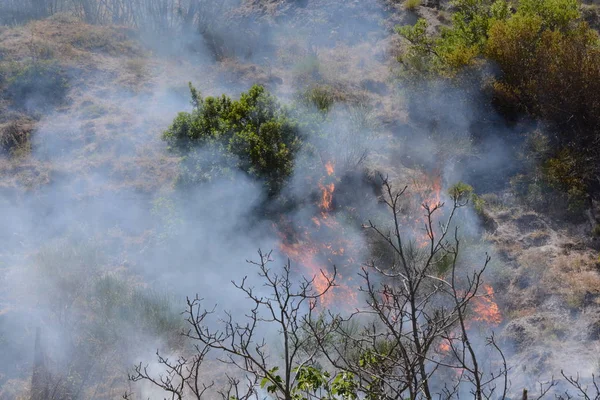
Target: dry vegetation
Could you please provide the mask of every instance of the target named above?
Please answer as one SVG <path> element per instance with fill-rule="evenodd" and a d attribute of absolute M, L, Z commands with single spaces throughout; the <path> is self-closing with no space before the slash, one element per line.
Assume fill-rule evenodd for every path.
<path fill-rule="evenodd" d="M 68 158 L 68 164 L 53 163 L 39 183 L 49 183 L 47 177 L 72 170 L 87 171 L 103 168 L 115 171 L 115 187 L 131 186 L 151 190 L 166 184 L 174 178 L 177 160 L 160 154 L 160 146 L 150 145 L 157 142 L 161 127 L 166 126 L 173 114 L 147 113 L 147 107 L 160 107 L 173 93 L 185 105 L 188 90 L 184 82 L 193 81 L 205 94 L 220 94 L 216 81 L 248 86 L 257 83 L 271 87 L 290 97 L 295 95 L 294 85 L 327 87 L 333 97 L 342 101 L 375 105 L 376 115 L 386 121 L 393 121 L 405 116 L 401 101 L 391 95 L 394 90 L 390 82 L 390 67 L 386 53 L 388 41 L 378 42 L 375 46 L 367 43 L 324 49 L 313 55 L 304 44 L 287 43 L 284 37 L 278 45 L 280 58 L 264 65 L 227 58 L 217 65 L 196 67 L 190 59 L 155 56 L 138 42 L 133 31 L 125 28 L 89 25 L 70 17 L 59 14 L 44 20 L 31 22 L 24 26 L 4 29 L 0 34 L 3 59 L 25 64 L 33 60 L 50 60 L 69 72 L 68 104 L 61 106 L 61 114 L 49 124 L 44 120 L 27 125 L 27 133 L 33 141 L 40 141 L 38 148 L 43 149 L 45 141 L 62 141 L 69 150 L 82 155 Z M 14 174 L 21 162 L 36 166 L 35 159 L 13 158 L 4 162 L 3 171 L 12 179 L 3 181 L 4 186 L 21 181 Z M 120 155 L 117 149 L 120 141 L 133 144 L 141 150 L 135 154 Z M 148 94 L 152 95 L 140 106 L 139 98 Z M 29 176 L 23 180 L 31 181 L 30 172 L 24 172 Z M 39 129 L 43 129 L 43 135 L 36 135 Z M 147 120 L 148 115 L 156 121 Z M 74 119 L 79 126 L 73 126 Z"/>
<path fill-rule="evenodd" d="M 167 152 L 159 136 L 177 112 L 188 107 L 188 81 L 192 81 L 204 95 L 213 95 L 258 83 L 276 92 L 283 98 L 291 101 L 301 90 L 328 104 L 368 105 L 373 117 L 383 125 L 381 137 L 394 138 L 399 127 L 413 125 L 405 96 L 412 95 L 396 85 L 394 68 L 399 45 L 395 36 L 320 47 L 312 46 L 297 38 L 282 35 L 275 39 L 276 57 L 266 61 L 223 56 L 217 63 L 201 65 L 192 57 L 165 56 L 144 45 L 135 30 L 119 26 L 89 25 L 72 16 L 58 14 L 48 18 L 13 27 L 0 27 L 0 88 L 3 84 L 3 72 L 26 65 L 49 62 L 65 71 L 69 79 L 66 99 L 53 110 L 58 112 L 50 119 L 41 114 L 24 110 L 8 112 L 9 104 L 0 102 L 0 191 L 10 193 L 39 190 L 66 176 L 76 177 L 72 192 L 79 198 L 96 197 L 104 193 L 131 190 L 154 194 L 170 190 L 178 176 L 180 157 Z M 561 367 L 574 365 L 568 356 L 593 362 L 597 359 L 600 340 L 600 262 L 596 244 L 590 237 L 588 223 L 555 222 L 536 212 L 528 210 L 503 193 L 484 195 L 487 234 L 483 247 L 491 246 L 497 265 L 491 271 L 497 297 L 507 321 L 502 333 L 504 341 L 519 350 L 511 359 L 519 366 L 543 372 L 557 372 Z M 115 230 L 112 240 L 138 252 L 151 244 L 157 232 L 145 232 L 136 236 Z M 391 6 L 417 12 L 431 21 L 430 29 L 437 30 L 445 21 L 439 21 L 444 12 L 423 7 L 421 0 L 406 0 Z M 400 182 L 422 181 L 422 173 L 398 164 L 389 172 L 390 180 Z M 439 154 L 469 155 L 469 145 L 452 138 L 440 145 Z M 12 380 L 3 382 L 0 397 L 13 398 L 23 391 L 24 381 Z M 109 397 L 117 395 L 123 384 L 117 377 L 110 375 L 112 387 L 95 387 Z M 375 154 L 370 166 L 373 174 L 390 161 Z M 598 22 L 597 6 L 590 4 L 584 7 L 587 19 Z M 401 141 L 392 140 L 390 155 L 400 154 Z M 272 2 L 267 7 L 267 14 L 286 13 Z M 222 367 L 209 364 L 212 375 L 223 377 Z M 123 265 L 112 265 L 107 272 L 116 273 L 127 268 Z M 98 183 L 93 178 L 100 172 L 109 178 Z M 0 294 L 0 315 L 11 310 L 4 306 Z M 79 297 L 85 314 L 91 305 Z M 49 153 L 60 155 L 48 161 Z M 570 344 L 561 348 L 568 338 Z"/>
<path fill-rule="evenodd" d="M 13 179 L 2 179 L 4 185 L 21 181 L 18 171 L 22 170 L 26 181 L 32 181 L 27 186 L 35 185 L 28 168 L 21 168 L 22 163 L 38 169 L 52 168 L 40 176 L 39 185 L 50 183 L 48 177 L 54 173 L 59 174 L 73 170 L 92 171 L 96 168 L 105 168 L 119 171 L 119 176 L 129 176 L 130 180 L 117 178 L 113 185 L 130 185 L 148 190 L 172 179 L 175 160 L 169 161 L 155 152 L 148 153 L 148 144 L 155 142 L 159 130 L 146 128 L 168 122 L 168 116 L 155 115 L 158 121 L 149 121 L 138 116 L 146 111 L 134 108 L 140 106 L 135 93 L 156 93 L 156 82 L 169 84 L 169 71 L 178 66 L 167 60 L 149 59 L 149 53 L 134 41 L 131 33 L 121 29 L 101 26 L 91 26 L 73 19 L 56 16 L 46 20 L 32 22 L 22 27 L 7 29 L 1 34 L 3 53 L 14 63 L 26 63 L 42 59 L 51 60 L 69 71 L 69 87 L 68 104 L 62 106 L 61 115 L 50 123 L 42 118 L 36 122 L 29 117 L 7 121 L 3 129 L 3 143 L 11 148 L 22 146 L 18 153 L 26 152 L 30 146 L 30 141 L 36 141 L 43 150 L 43 142 L 62 141 L 67 149 L 86 157 L 70 157 L 64 166 L 57 162 L 42 167 L 42 160 L 37 164 L 35 159 L 44 155 L 34 154 L 32 160 L 15 157 L 3 161 L 3 175 Z M 140 154 L 118 154 L 119 141 L 134 142 L 140 144 Z M 157 106 L 161 99 L 151 98 L 144 107 Z M 26 134 L 30 140 L 19 141 Z M 179 68 L 185 69 L 191 66 L 185 65 Z M 129 168 L 133 169 L 128 173 L 123 171 Z M 73 121 L 77 121 L 78 126 L 73 126 Z"/>
<path fill-rule="evenodd" d="M 565 365 L 573 365 L 569 358 L 574 353 L 581 362 L 596 362 L 597 351 L 593 344 L 597 339 L 597 314 L 600 296 L 600 271 L 598 267 L 598 252 L 590 248 L 590 239 L 586 234 L 576 233 L 578 229 L 586 229 L 583 225 L 566 227 L 563 223 L 555 226 L 543 216 L 534 212 L 525 212 L 519 207 L 510 203 L 487 208 L 499 227 L 487 236 L 505 267 L 494 272 L 497 292 L 509 321 L 504 330 L 504 336 L 520 350 L 514 361 L 529 369 L 533 368 L 539 373 L 558 372 Z"/>

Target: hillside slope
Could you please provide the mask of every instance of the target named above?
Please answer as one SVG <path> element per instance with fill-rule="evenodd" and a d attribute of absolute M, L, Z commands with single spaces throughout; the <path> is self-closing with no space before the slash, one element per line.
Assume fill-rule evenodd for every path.
<path fill-rule="evenodd" d="M 158 45 L 145 35 L 130 28 L 87 24 L 74 17 L 60 14 L 20 26 L 0 28 L 0 214 L 6 223 L 0 234 L 0 352 L 5 349 L 15 364 L 0 366 L 0 398 L 17 399 L 29 390 L 36 325 L 45 326 L 51 343 L 59 343 L 66 327 L 73 323 L 74 353 L 86 354 L 78 368 L 91 370 L 82 398 L 118 398 L 128 387 L 126 370 L 141 359 L 148 360 L 158 346 L 174 352 L 184 347 L 174 335 L 183 298 L 199 288 L 240 312 L 240 304 L 224 285 L 248 272 L 241 265 L 249 250 L 266 244 L 276 247 L 281 240 L 273 231 L 274 222 L 251 215 L 264 198 L 253 181 L 213 182 L 210 189 L 179 191 L 177 183 L 182 157 L 170 151 L 160 137 L 178 112 L 191 110 L 188 81 L 205 95 L 229 94 L 233 97 L 259 83 L 289 104 L 309 90 L 322 89 L 341 110 L 347 105 L 367 110 L 378 130 L 356 141 L 370 150 L 368 166 L 373 176 L 382 172 L 409 186 L 431 186 L 424 176 L 445 189 L 460 180 L 470 181 L 486 201 L 482 216 L 470 211 L 461 223 L 484 239 L 473 247 L 493 255 L 493 266 L 488 275 L 504 320 L 496 330 L 516 371 L 514 386 L 530 386 L 564 369 L 585 374 L 599 370 L 600 357 L 600 245 L 589 222 L 560 221 L 533 211 L 517 201 L 508 189 L 509 172 L 515 170 L 519 141 L 497 139 L 510 128 L 499 127 L 480 148 L 470 137 L 471 132 L 499 124 L 482 112 L 459 89 L 434 82 L 419 93 L 398 85 L 396 56 L 403 44 L 392 27 L 425 17 L 434 31 L 446 23 L 450 6 L 428 1 L 409 12 L 398 2 L 341 2 L 324 0 L 306 2 L 246 2 L 239 14 L 261 16 L 269 42 L 252 54 L 216 60 L 199 37 Z M 153 315 L 168 310 L 158 329 L 141 317 L 132 328 L 117 304 L 137 304 L 151 297 L 145 311 Z M 64 80 L 64 99 L 41 91 L 49 80 L 61 88 Z M 292 194 L 301 191 L 311 182 L 306 175 L 294 176 Z M 362 182 L 344 192 L 348 198 L 371 187 Z M 57 345 L 49 354 L 59 366 L 65 349 Z M 319 150 L 321 164 L 342 146 Z M 320 181 L 305 198 L 319 196 Z M 58 71 L 61 81 L 50 80 L 47 71 Z M 588 5 L 590 20 L 594 20 L 595 5 Z M 104 331 L 104 319 L 117 322 Z M 66 317 L 73 310 L 77 324 Z M 225 375 L 215 366 L 212 375 Z M 184 204 L 187 215 L 174 206 Z M 314 170 L 325 169 L 315 161 Z"/>

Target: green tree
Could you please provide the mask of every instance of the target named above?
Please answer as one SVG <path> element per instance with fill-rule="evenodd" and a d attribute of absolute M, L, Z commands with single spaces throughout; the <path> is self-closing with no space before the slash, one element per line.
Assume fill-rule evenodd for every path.
<path fill-rule="evenodd" d="M 179 113 L 171 125 L 163 134 L 163 138 L 169 145 L 171 149 L 183 155 L 189 160 L 193 160 L 192 165 L 187 164 L 187 172 L 183 178 L 188 182 L 200 181 L 204 175 L 196 172 L 218 169 L 205 157 L 198 157 L 197 151 L 201 148 L 208 149 L 214 154 L 232 161 L 236 167 L 252 176 L 264 181 L 270 194 L 276 193 L 293 170 L 294 156 L 301 144 L 299 129 L 288 108 L 284 106 L 261 86 L 255 85 L 248 92 L 242 93 L 238 100 L 233 100 L 225 95 L 218 97 L 203 97 L 190 83 L 193 111 Z"/>

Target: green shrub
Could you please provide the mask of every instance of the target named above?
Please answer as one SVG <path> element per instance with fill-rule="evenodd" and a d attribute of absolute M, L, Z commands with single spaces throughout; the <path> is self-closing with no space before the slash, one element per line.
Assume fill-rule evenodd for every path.
<path fill-rule="evenodd" d="M 134 321 L 135 325 L 145 327 L 144 332 L 150 332 L 160 337 L 167 337 L 174 334 L 176 335 L 180 333 L 184 326 L 184 322 L 181 318 L 180 311 L 181 304 L 178 304 L 172 296 L 153 290 L 145 290 L 137 289 L 132 292 L 129 305 L 130 312 L 134 317 Z"/>
<path fill-rule="evenodd" d="M 314 107 L 318 110 L 327 113 L 336 102 L 336 96 L 333 89 L 329 86 L 325 85 L 314 85 L 309 87 L 305 92 L 301 94 L 300 99 L 301 103 L 309 107 Z"/>
<path fill-rule="evenodd" d="M 586 205 L 586 186 L 582 176 L 585 173 L 580 170 L 585 167 L 580 165 L 586 161 L 578 159 L 577 155 L 567 149 L 563 149 L 554 157 L 547 160 L 543 167 L 544 177 L 552 188 L 559 190 L 567 194 L 568 206 L 568 210 L 572 212 L 578 213 L 582 211 Z"/>
<path fill-rule="evenodd" d="M 16 107 L 29 111 L 47 111 L 63 103 L 66 97 L 68 90 L 68 82 L 66 74 L 58 64 L 50 62 L 38 62 L 17 66 L 12 72 L 10 76 L 6 81 L 6 93 Z"/>
<path fill-rule="evenodd" d="M 239 100 L 233 100 L 227 96 L 203 98 L 197 90 L 190 85 L 193 109 L 191 113 L 183 112 L 176 117 L 172 124 L 163 134 L 163 138 L 173 150 L 195 159 L 193 163 L 185 163 L 187 169 L 192 175 L 188 175 L 182 180 L 193 183 L 196 172 L 202 176 L 207 169 L 220 168 L 215 164 L 210 162 L 211 154 L 218 163 L 219 156 L 230 160 L 234 157 L 237 168 L 265 182 L 271 195 L 277 192 L 285 180 L 292 172 L 294 156 L 301 143 L 298 129 L 287 108 L 283 106 L 261 86 L 254 85 L 248 92 L 241 94 Z M 197 150 L 200 146 L 209 151 L 209 163 L 205 165 Z"/>
<path fill-rule="evenodd" d="M 449 188 L 448 191 L 449 196 L 457 201 L 462 202 L 470 202 L 476 212 L 480 215 L 484 215 L 484 210 L 485 202 L 483 198 L 477 195 L 474 191 L 473 187 L 463 182 L 458 182 Z"/>
<path fill-rule="evenodd" d="M 448 194 L 451 198 L 462 202 L 469 201 L 474 192 L 473 187 L 463 182 L 458 182 L 450 187 L 448 190 Z"/>
<path fill-rule="evenodd" d="M 487 193 L 481 196 L 482 201 L 483 199 L 484 205 L 491 207 L 501 208 L 504 205 L 501 199 L 497 194 L 493 193 Z"/>
<path fill-rule="evenodd" d="M 509 15 L 509 4 L 504 0 L 493 1 L 489 0 L 455 0 L 453 4 L 455 11 L 452 17 L 452 27 L 442 29 L 440 35 L 435 36 L 429 35 L 428 22 L 424 19 L 419 19 L 414 26 L 397 27 L 398 34 L 408 40 L 410 44 L 407 50 L 398 59 L 405 68 L 405 76 L 412 79 L 431 74 L 446 76 L 453 76 L 462 68 L 473 64 L 481 54 L 487 38 L 487 30 L 492 21 L 505 18 Z"/>
<path fill-rule="evenodd" d="M 547 120 L 556 126 L 560 141 L 569 142 L 585 140 L 585 131 L 600 127 L 600 118 L 597 114 L 600 110 L 600 82 L 600 72 L 597 67 L 600 60 L 600 53 L 598 35 L 585 24 L 573 21 L 574 26 L 567 31 L 545 29 L 546 21 L 538 15 L 518 14 L 508 20 L 495 22 L 490 29 L 485 54 L 501 68 L 502 76 L 496 82 L 495 88 L 499 91 L 505 92 L 514 104 L 513 108 Z"/>
<path fill-rule="evenodd" d="M 396 31 L 409 42 L 408 49 L 398 58 L 404 68 L 402 76 L 410 81 L 418 78 L 434 76 L 452 79 L 461 78 L 472 69 L 476 69 L 475 79 L 480 79 L 479 66 L 491 62 L 500 72 L 492 79 L 480 80 L 482 89 L 491 89 L 492 104 L 508 119 L 513 121 L 523 116 L 538 118 L 544 121 L 549 134 L 543 152 L 529 154 L 539 165 L 527 180 L 527 190 L 517 189 L 535 202 L 548 193 L 562 191 L 571 211 L 585 207 L 586 196 L 600 196 L 600 183 L 595 177 L 600 176 L 600 143 L 597 139 L 597 133 L 600 129 L 600 41 L 599 34 L 582 21 L 578 2 L 574 0 L 519 0 L 515 13 L 510 11 L 512 3 L 506 0 L 455 0 L 451 26 L 441 30 L 441 34 L 430 34 L 426 21 L 421 19 L 413 26 L 400 27 Z"/>
<path fill-rule="evenodd" d="M 421 4 L 421 0 L 405 0 L 403 4 L 404 8 L 408 10 L 413 11 L 417 9 Z"/>
<path fill-rule="evenodd" d="M 559 29 L 563 30 L 567 29 L 572 22 L 580 17 L 579 10 L 579 2 L 575 0 L 519 0 L 519 13 L 526 15 L 539 15 L 544 23 L 544 28 L 554 30 Z"/>
<path fill-rule="evenodd" d="M 32 271 L 35 278 L 32 284 L 33 288 L 44 294 L 45 304 L 57 318 L 61 319 L 67 316 L 76 314 L 78 309 L 87 298 L 86 293 L 90 288 L 95 277 L 103 267 L 106 261 L 104 255 L 97 244 L 91 240 L 80 238 L 73 238 L 69 236 L 53 240 L 45 244 L 35 256 L 33 260 Z"/>
<path fill-rule="evenodd" d="M 536 211 L 548 213 L 558 218 L 562 218 L 579 219 L 583 218 L 583 212 L 588 204 L 589 198 L 587 193 L 578 191 L 576 188 L 568 189 L 557 188 L 547 181 L 547 177 L 542 174 L 529 173 L 527 174 L 519 174 L 511 178 L 510 183 L 512 191 L 518 199 Z"/>

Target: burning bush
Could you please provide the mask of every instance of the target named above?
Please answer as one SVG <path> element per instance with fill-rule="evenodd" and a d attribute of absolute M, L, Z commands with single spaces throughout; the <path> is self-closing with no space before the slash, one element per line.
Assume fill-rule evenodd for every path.
<path fill-rule="evenodd" d="M 517 175 L 511 179 L 511 185 L 514 193 L 523 201 L 536 210 L 548 213 L 560 218 L 564 217 L 581 219 L 584 215 L 584 211 L 589 204 L 590 198 L 585 177 L 589 175 L 590 171 L 586 161 L 580 153 L 568 149 L 564 149 L 553 155 L 551 151 L 538 148 L 525 149 L 526 157 L 536 160 L 524 174 Z"/>
<path fill-rule="evenodd" d="M 136 365 L 130 380 L 148 382 L 183 399 L 189 390 L 197 400 L 211 387 L 193 384 L 206 381 L 201 367 L 209 351 L 231 367 L 240 369 L 248 381 L 230 379 L 224 393 L 241 393 L 240 399 L 254 398 L 258 386 L 277 399 L 367 398 L 374 399 L 419 398 L 432 399 L 437 391 L 445 391 L 438 382 L 450 382 L 458 388 L 470 388 L 479 400 L 487 398 L 496 390 L 495 381 L 508 376 L 503 354 L 492 336 L 487 340 L 493 352 L 500 354 L 497 371 L 489 373 L 482 368 L 484 353 L 468 336 L 475 333 L 474 327 L 498 326 L 502 320 L 492 287 L 483 283 L 482 276 L 490 257 L 484 258 L 482 267 L 465 271 L 458 264 L 460 239 L 451 227 L 453 216 L 466 202 L 465 196 L 467 185 L 462 185 L 454 192 L 446 224 L 442 223 L 435 229 L 443 205 L 438 196 L 421 204 L 427 216 L 417 224 L 430 227 L 426 234 L 430 244 L 419 249 L 402 233 L 405 223 L 399 219 L 404 203 L 402 199 L 406 189 L 394 190 L 388 181 L 384 181 L 382 199 L 389 209 L 390 226 L 379 227 L 370 222 L 366 228 L 380 238 L 379 249 L 393 257 L 378 258 L 366 264 L 359 274 L 360 285 L 347 286 L 336 268 L 324 272 L 315 255 L 319 250 L 311 247 L 309 234 L 295 244 L 282 243 L 282 250 L 289 258 L 282 270 L 271 266 L 272 254 L 259 252 L 259 261 L 253 263 L 263 284 L 260 293 L 248 284 L 246 277 L 234 286 L 246 295 L 251 311 L 238 318 L 230 313 L 216 327 L 209 322 L 214 309 L 204 309 L 200 297 L 189 299 L 185 315 L 190 329 L 183 334 L 193 344 L 196 351 L 192 357 L 180 357 L 171 361 L 158 353 L 158 362 L 165 372 L 160 379 L 141 364 Z M 321 217 L 312 221 L 317 225 L 333 224 L 332 229 L 342 230 L 330 214 L 331 198 L 335 185 L 331 180 L 335 171 L 333 163 L 325 163 L 326 176 L 318 182 L 323 191 L 320 205 Z M 281 339 L 280 357 L 274 357 L 273 348 L 260 336 L 269 331 L 272 325 Z M 308 276 L 293 273 L 290 259 L 306 267 Z M 350 312 L 340 312 L 339 301 L 350 302 Z M 449 400 L 459 391 L 445 395 Z M 325 245 L 333 252 L 336 247 Z M 323 370 L 323 364 L 332 370 Z"/>

